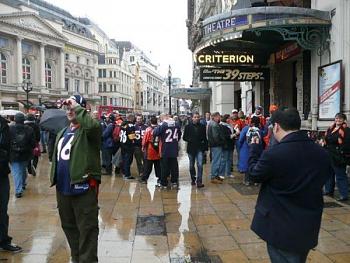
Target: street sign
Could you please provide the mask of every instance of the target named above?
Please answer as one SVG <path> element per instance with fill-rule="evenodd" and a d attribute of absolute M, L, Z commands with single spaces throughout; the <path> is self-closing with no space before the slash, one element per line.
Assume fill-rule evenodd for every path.
<path fill-rule="evenodd" d="M 200 81 L 242 81 L 240 82 L 247 81 L 263 81 L 268 78 L 269 73 L 269 69 L 263 68 L 240 67 L 225 67 L 221 68 L 200 68 Z"/>

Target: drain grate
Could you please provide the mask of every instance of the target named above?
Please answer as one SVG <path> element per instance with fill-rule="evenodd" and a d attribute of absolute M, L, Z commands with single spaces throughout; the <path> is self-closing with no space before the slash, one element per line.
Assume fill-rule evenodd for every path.
<path fill-rule="evenodd" d="M 238 192 L 242 195 L 257 195 L 259 193 L 260 187 L 258 186 L 247 186 L 241 183 L 230 183 L 231 186 Z"/>
<path fill-rule="evenodd" d="M 343 206 L 335 202 L 324 202 L 324 208 L 332 208 L 343 207 Z"/>
<path fill-rule="evenodd" d="M 143 216 L 137 218 L 136 233 L 136 235 L 166 235 L 164 216 Z"/>

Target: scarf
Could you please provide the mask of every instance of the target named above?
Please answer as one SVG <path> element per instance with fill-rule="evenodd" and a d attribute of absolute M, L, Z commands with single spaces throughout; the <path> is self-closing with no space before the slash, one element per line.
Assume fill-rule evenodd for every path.
<path fill-rule="evenodd" d="M 345 136 L 345 128 L 347 128 L 347 124 L 345 123 L 343 123 L 340 127 L 336 127 L 336 126 L 335 122 L 326 132 L 326 138 L 329 134 L 333 133 L 332 134 L 338 131 L 338 144 L 341 145 L 343 144 Z"/>

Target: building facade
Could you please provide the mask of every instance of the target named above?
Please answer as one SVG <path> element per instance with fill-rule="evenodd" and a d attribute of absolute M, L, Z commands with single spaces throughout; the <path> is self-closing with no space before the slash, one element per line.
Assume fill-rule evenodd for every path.
<path fill-rule="evenodd" d="M 304 128 L 315 130 L 324 129 L 329 125 L 333 111 L 342 111 L 349 116 L 349 84 L 347 80 L 349 60 L 349 34 L 346 30 L 349 19 L 350 8 L 348 1 L 340 0 L 335 1 L 317 0 L 257 1 L 218 1 L 209 5 L 207 1 L 188 0 L 188 44 L 194 55 L 193 85 L 204 90 L 211 89 L 212 96 L 202 102 L 203 110 L 219 111 L 223 113 L 228 113 L 234 108 L 240 108 L 249 115 L 257 105 L 262 105 L 267 113 L 269 104 L 276 104 L 282 107 L 296 107 L 301 114 Z M 330 81 L 320 75 L 327 72 L 327 64 L 342 60 L 342 64 L 338 75 L 344 75 L 341 81 L 336 82 L 330 93 L 327 87 Z M 326 88 L 322 90 L 323 83 Z"/>
<path fill-rule="evenodd" d="M 0 40 L 1 72 L 0 95 L 0 108 L 4 109 L 8 108 L 21 109 L 27 102 L 25 93 L 22 87 L 24 82 L 31 83 L 32 90 L 29 94 L 29 104 L 52 103 L 71 94 L 79 93 L 86 97 L 89 104 L 93 107 L 100 101 L 97 92 L 96 70 L 98 50 L 98 43 L 84 24 L 65 11 L 39 0 L 33 1 L 5 1 L 0 1 Z"/>

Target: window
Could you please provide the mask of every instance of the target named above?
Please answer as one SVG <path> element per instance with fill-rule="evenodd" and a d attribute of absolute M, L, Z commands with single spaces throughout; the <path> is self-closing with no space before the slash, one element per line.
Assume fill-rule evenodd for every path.
<path fill-rule="evenodd" d="M 107 87 L 106 83 L 103 83 L 103 92 L 107 92 Z"/>
<path fill-rule="evenodd" d="M 89 94 L 89 90 L 90 82 L 89 81 L 85 81 L 84 88 L 84 92 L 85 94 Z"/>
<path fill-rule="evenodd" d="M 22 61 L 22 68 L 23 80 L 30 80 L 31 78 L 31 64 L 29 59 L 27 58 L 23 58 Z"/>
<path fill-rule="evenodd" d="M 6 84 L 7 82 L 7 60 L 4 54 L 0 52 L 0 83 L 2 84 Z"/>
<path fill-rule="evenodd" d="M 140 92 L 136 91 L 136 105 L 139 105 L 139 93 Z"/>
<path fill-rule="evenodd" d="M 140 103 L 142 107 L 143 105 L 143 100 L 144 94 L 142 91 L 141 93 L 140 96 L 141 94 Z"/>
<path fill-rule="evenodd" d="M 113 92 L 113 86 L 114 85 L 110 84 L 110 92 Z"/>
<path fill-rule="evenodd" d="M 106 78 L 106 69 L 102 69 L 104 70 L 101 72 L 103 72 L 102 77 L 105 78 Z"/>
<path fill-rule="evenodd" d="M 110 105 L 113 105 L 113 98 L 110 98 Z"/>
<path fill-rule="evenodd" d="M 69 60 L 69 54 L 66 53 L 65 56 L 65 60 Z"/>
<path fill-rule="evenodd" d="M 118 72 L 114 71 L 114 78 L 118 77 L 117 76 L 116 72 L 117 73 Z"/>
<path fill-rule="evenodd" d="M 90 61 L 88 60 L 90 59 L 86 59 L 86 63 L 88 66 Z"/>
<path fill-rule="evenodd" d="M 48 89 L 51 89 L 52 87 L 52 70 L 51 66 L 47 61 L 45 64 L 45 84 Z"/>
<path fill-rule="evenodd" d="M 114 73 L 111 71 L 109 71 L 109 77 L 112 78 L 114 76 L 112 74 Z"/>
<path fill-rule="evenodd" d="M 117 90 L 117 86 L 118 85 L 114 84 L 114 92 L 118 91 Z"/>
<path fill-rule="evenodd" d="M 65 90 L 68 91 L 69 91 L 69 78 L 65 78 Z"/>
<path fill-rule="evenodd" d="M 79 93 L 80 85 L 80 80 L 75 79 L 77 80 L 75 80 L 75 84 L 74 87 L 75 85 L 75 90 L 73 90 L 77 93 Z"/>
<path fill-rule="evenodd" d="M 105 107 L 107 104 L 107 98 L 108 97 L 104 96 L 101 98 L 103 99 L 102 103 Z"/>
<path fill-rule="evenodd" d="M 103 83 L 99 82 L 99 92 L 102 92 L 102 84 Z"/>
<path fill-rule="evenodd" d="M 24 54 L 28 54 L 33 52 L 33 46 L 31 44 L 24 42 L 22 42 L 22 53 Z"/>
<path fill-rule="evenodd" d="M 130 62 L 134 62 L 134 56 L 130 56 Z"/>
<path fill-rule="evenodd" d="M 79 63 L 80 61 L 80 57 L 78 55 L 76 58 L 76 62 Z"/>
<path fill-rule="evenodd" d="M 4 48 L 9 46 L 8 45 L 9 42 L 7 38 L 0 37 L 0 48 Z"/>
<path fill-rule="evenodd" d="M 78 70 L 76 70 L 75 74 L 77 75 L 75 76 L 80 76 L 80 71 Z"/>

